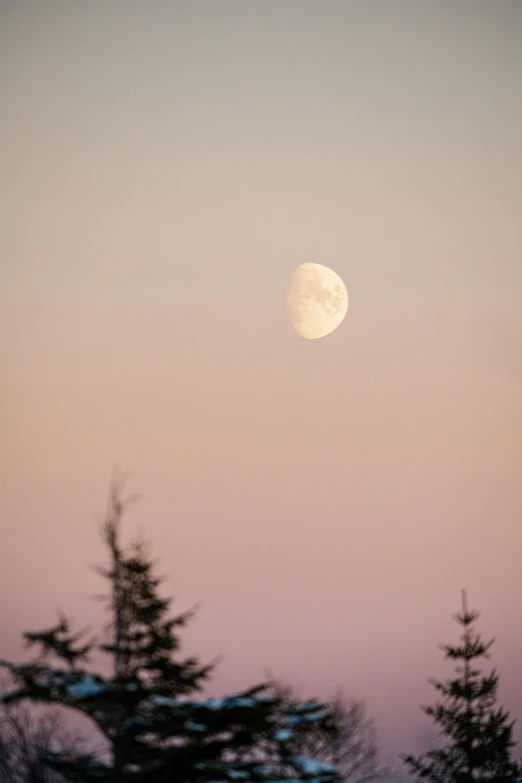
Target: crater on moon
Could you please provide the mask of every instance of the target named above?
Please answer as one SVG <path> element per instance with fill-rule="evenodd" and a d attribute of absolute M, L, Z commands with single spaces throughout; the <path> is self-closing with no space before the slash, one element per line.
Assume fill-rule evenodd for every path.
<path fill-rule="evenodd" d="M 295 331 L 302 337 L 306 339 L 314 339 L 325 336 L 335 330 L 343 320 L 346 314 L 348 306 L 348 296 L 346 288 L 340 277 L 331 269 L 323 265 L 312 263 L 307 263 L 299 266 L 294 270 L 291 276 L 287 296 L 287 310 L 290 322 Z"/>

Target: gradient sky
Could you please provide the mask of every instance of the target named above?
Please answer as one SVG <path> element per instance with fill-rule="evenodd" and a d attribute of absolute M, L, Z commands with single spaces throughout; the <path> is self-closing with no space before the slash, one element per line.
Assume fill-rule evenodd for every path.
<path fill-rule="evenodd" d="M 186 634 L 186 649 L 208 659 L 224 654 L 212 686 L 215 693 L 249 686 L 269 671 L 321 697 L 340 687 L 367 702 L 387 754 L 420 749 L 434 734 L 418 706 L 435 695 L 426 678 L 451 673 L 436 645 L 458 637 L 452 617 L 467 586 L 471 605 L 482 611 L 482 632 L 497 636 L 493 659 L 500 672 L 502 702 L 522 722 L 522 633 L 520 619 L 522 520 L 522 6 L 519 0 L 368 0 L 221 0 L 77 2 L 6 0 L 0 3 L 0 139 L 2 154 L 0 311 L 2 399 L 0 590 L 2 595 L 1 654 L 19 657 L 21 631 L 51 624 L 60 605 L 81 623 L 99 621 L 102 609 L 88 597 L 102 588 L 91 567 L 105 558 L 96 523 L 115 464 L 130 470 L 129 490 L 142 496 L 126 520 L 129 537 L 143 526 L 180 610 L 200 600 L 204 606 Z M 283 300 L 292 267 L 310 260 L 333 267 L 349 287 L 350 307 L 343 325 L 325 340 L 301 341 L 288 326 Z"/>

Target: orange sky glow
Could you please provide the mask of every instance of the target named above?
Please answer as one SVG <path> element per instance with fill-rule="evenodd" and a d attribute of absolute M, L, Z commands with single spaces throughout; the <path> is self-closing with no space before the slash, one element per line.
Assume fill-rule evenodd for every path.
<path fill-rule="evenodd" d="M 0 128 L 2 156 L 0 298 L 1 400 L 0 509 L 1 656 L 19 658 L 22 631 L 49 626 L 60 606 L 82 625 L 101 621 L 101 606 L 89 599 L 101 586 L 91 566 L 104 560 L 97 524 L 115 464 L 130 471 L 129 490 L 142 496 L 125 521 L 128 537 L 143 528 L 179 610 L 201 601 L 202 608 L 186 634 L 185 648 L 207 660 L 224 655 L 211 686 L 215 693 L 247 687 L 272 673 L 321 698 L 339 688 L 366 701 L 387 758 L 426 747 L 433 735 L 418 706 L 434 697 L 428 678 L 450 674 L 437 644 L 455 640 L 459 630 L 451 620 L 465 586 L 485 636 L 497 637 L 492 659 L 500 674 L 500 699 L 518 720 L 517 737 L 522 739 L 522 627 L 520 621 L 522 526 L 522 49 L 522 5 L 514 0 L 323 2 L 292 0 L 253 3 L 231 0 L 87 3 L 20 1 L 0 3 L 0 95 L 5 117 Z M 342 325 L 322 340 L 301 340 L 288 325 L 284 298 L 292 269 L 309 261 L 332 267 L 346 284 L 351 304 Z"/>

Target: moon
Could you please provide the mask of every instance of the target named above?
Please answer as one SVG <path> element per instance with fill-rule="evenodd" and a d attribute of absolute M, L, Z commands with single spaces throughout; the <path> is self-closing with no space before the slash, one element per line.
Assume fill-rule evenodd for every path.
<path fill-rule="evenodd" d="M 326 336 L 335 330 L 342 322 L 348 309 L 348 295 L 347 290 L 341 278 L 331 268 L 315 263 L 305 263 L 295 268 L 290 278 L 287 295 L 287 313 L 291 324 L 296 333 L 303 338 L 310 340 Z"/>

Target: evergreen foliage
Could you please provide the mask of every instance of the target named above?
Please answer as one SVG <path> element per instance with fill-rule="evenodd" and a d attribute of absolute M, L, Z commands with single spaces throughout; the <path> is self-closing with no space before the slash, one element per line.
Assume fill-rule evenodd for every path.
<path fill-rule="evenodd" d="M 54 628 L 24 634 L 27 645 L 40 648 L 35 660 L 25 665 L 2 661 L 16 680 L 17 688 L 1 698 L 6 705 L 26 699 L 43 704 L 57 704 L 75 709 L 90 717 L 105 738 L 111 755 L 107 761 L 89 754 L 46 753 L 44 759 L 50 768 L 60 772 L 66 780 L 81 783 L 202 783 L 226 781 L 252 782 L 301 780 L 316 783 L 332 783 L 338 778 L 333 766 L 293 753 L 288 741 L 296 729 L 302 734 L 319 724 L 325 732 L 334 730 L 329 712 L 315 701 L 285 707 L 268 683 L 222 699 L 195 699 L 215 665 L 203 665 L 195 658 L 179 658 L 179 632 L 193 615 L 192 611 L 169 617 L 170 600 L 159 597 L 158 590 L 161 580 L 154 575 L 152 562 L 142 540 L 123 550 L 120 541 L 121 518 L 124 508 L 119 483 L 112 484 L 108 510 L 101 534 L 110 554 L 110 567 L 98 570 L 109 582 L 111 589 L 106 599 L 111 618 L 106 630 L 108 638 L 102 642 L 84 639 L 86 632 L 72 633 L 69 619 L 62 612 Z M 80 663 L 88 663 L 94 650 L 110 655 L 114 667 L 108 678 L 80 668 Z M 63 664 L 58 669 L 47 664 L 51 655 Z"/>
<path fill-rule="evenodd" d="M 315 759 L 332 764 L 337 770 L 339 777 L 339 783 L 381 783 L 394 778 L 394 773 L 388 768 L 380 763 L 374 722 L 367 716 L 364 702 L 348 698 L 340 689 L 328 703 L 333 722 L 333 730 L 325 732 L 319 724 L 304 732 L 294 731 L 288 743 L 295 754 L 309 752 Z M 283 698 L 283 705 L 292 707 L 299 704 L 300 698 L 295 688 L 279 682 L 275 691 Z"/>
<path fill-rule="evenodd" d="M 55 752 L 74 753 L 84 753 L 94 748 L 87 746 L 85 740 L 78 734 L 69 730 L 65 721 L 64 716 L 59 708 L 42 711 L 32 709 L 28 704 L 20 703 L 2 704 L 0 699 L 0 783 L 64 783 L 64 778 L 42 762 L 41 754 L 52 748 Z M 12 687 L 12 683 L 8 683 L 7 678 L 0 678 L 0 696 Z"/>
<path fill-rule="evenodd" d="M 478 612 L 468 610 L 465 590 L 462 611 L 454 617 L 463 630 L 460 644 L 442 646 L 446 658 L 456 663 L 456 676 L 444 682 L 429 680 L 441 696 L 441 701 L 431 706 L 423 707 L 423 711 L 441 728 L 441 735 L 447 739 L 444 747 L 432 750 L 420 757 L 402 756 L 403 760 L 417 779 L 434 783 L 515 783 L 522 775 L 522 767 L 511 758 L 515 743 L 512 736 L 514 721 L 510 721 L 508 712 L 496 705 L 499 676 L 494 669 L 488 674 L 483 674 L 474 662 L 482 658 L 489 658 L 489 651 L 495 639 L 485 642 L 472 626 L 479 616 Z"/>

